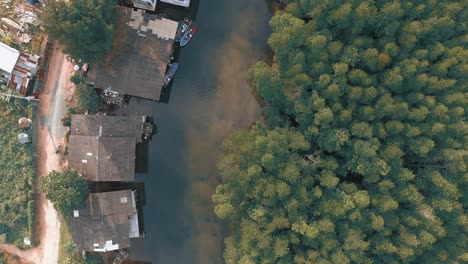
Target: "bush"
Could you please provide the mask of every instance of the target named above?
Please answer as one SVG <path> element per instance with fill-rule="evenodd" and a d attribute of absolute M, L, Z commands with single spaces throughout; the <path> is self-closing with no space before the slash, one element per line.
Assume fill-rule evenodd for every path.
<path fill-rule="evenodd" d="M 98 111 L 100 104 L 100 99 L 95 89 L 91 86 L 87 84 L 83 83 L 82 84 L 77 86 L 75 92 L 76 99 L 78 111 L 85 112 L 93 113 Z"/>
<path fill-rule="evenodd" d="M 85 200 L 88 194 L 88 185 L 86 179 L 77 171 L 69 168 L 61 171 L 52 171 L 45 177 L 41 179 L 40 185 L 40 189 L 53 204 L 55 209 L 66 218 L 71 217 L 72 211 L 81 207 L 85 204 Z"/>
<path fill-rule="evenodd" d="M 65 243 L 64 247 L 67 253 L 69 254 L 75 251 L 76 249 L 76 245 L 72 242 L 74 241 L 67 241 L 69 242 Z"/>
<path fill-rule="evenodd" d="M 80 84 L 84 83 L 84 78 L 82 76 L 78 75 L 73 75 L 70 79 L 71 82 L 76 85 L 80 85 Z"/>
<path fill-rule="evenodd" d="M 67 110 L 67 111 L 66 115 L 62 118 L 62 122 L 63 126 L 68 127 L 72 126 L 71 125 L 71 116 L 74 114 L 78 114 L 79 112 L 77 108 L 73 107 L 69 107 Z"/>

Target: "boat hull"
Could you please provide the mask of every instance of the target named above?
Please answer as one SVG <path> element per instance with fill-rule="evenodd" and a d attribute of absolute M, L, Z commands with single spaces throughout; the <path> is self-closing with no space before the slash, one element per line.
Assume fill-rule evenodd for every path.
<path fill-rule="evenodd" d="M 169 69 L 166 74 L 163 82 L 163 86 L 167 86 L 171 81 L 177 71 L 179 66 L 178 63 L 172 63 L 171 65 L 170 63 Z"/>
<path fill-rule="evenodd" d="M 194 26 L 196 27 L 191 28 L 185 33 L 180 42 L 180 46 L 183 47 L 187 45 L 193 37 L 196 32 L 198 28 L 198 26 Z"/>
<path fill-rule="evenodd" d="M 192 23 L 192 20 L 185 18 L 182 22 L 182 23 L 179 27 L 176 34 L 174 42 L 180 42 L 184 35 L 190 27 Z"/>

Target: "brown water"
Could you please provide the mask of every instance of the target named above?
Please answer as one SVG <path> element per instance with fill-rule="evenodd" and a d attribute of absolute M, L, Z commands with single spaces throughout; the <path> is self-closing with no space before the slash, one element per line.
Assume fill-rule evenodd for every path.
<path fill-rule="evenodd" d="M 213 212 L 211 197 L 220 179 L 215 166 L 220 153 L 220 145 L 224 137 L 238 128 L 248 127 L 261 117 L 260 107 L 252 95 L 247 78 L 248 69 L 258 60 L 262 60 L 269 31 L 268 22 L 271 15 L 265 0 L 200 0 L 195 23 L 199 24 L 199 29 L 189 45 L 182 49 L 178 60 L 180 67 L 173 84 L 169 104 L 152 104 L 152 110 L 159 127 L 158 133 L 151 142 L 149 160 L 149 175 L 138 175 L 137 179 L 145 182 L 147 203 L 144 209 L 145 230 L 148 237 L 134 241 L 131 250 L 131 258 L 167 264 L 176 263 L 222 263 L 223 239 L 227 234 L 226 224 L 217 219 Z"/>

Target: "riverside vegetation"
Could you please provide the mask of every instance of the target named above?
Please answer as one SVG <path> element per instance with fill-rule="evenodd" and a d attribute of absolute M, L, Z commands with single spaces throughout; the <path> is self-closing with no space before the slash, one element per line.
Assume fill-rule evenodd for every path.
<path fill-rule="evenodd" d="M 271 65 L 259 61 L 251 70 L 254 91 L 264 100 L 266 121 L 257 123 L 249 130 L 239 130 L 223 142 L 224 153 L 218 164 L 222 180 L 213 197 L 216 215 L 229 220 L 233 231 L 225 241 L 226 247 L 224 255 L 226 263 L 464 263 L 468 260 L 468 225 L 466 189 L 467 129 L 465 122 L 467 100 L 468 53 L 465 48 L 468 11 L 466 2 L 435 0 L 428 1 L 288 0 L 283 11 L 277 12 L 270 21 L 272 32 L 268 42 L 275 55 Z"/>
<path fill-rule="evenodd" d="M 18 121 L 20 117 L 27 117 L 31 118 L 33 109 L 30 103 L 12 99 L 9 103 L 0 99 L 0 190 L 0 243 L 12 243 L 21 248 L 25 247 L 23 239 L 28 238 L 34 243 L 35 223 L 35 196 L 33 189 L 35 178 L 35 174 L 33 165 L 35 149 L 34 145 L 30 143 L 21 145 L 18 141 L 18 134 L 25 132 L 32 138 L 32 133 L 31 128 L 23 129 L 18 127 Z"/>

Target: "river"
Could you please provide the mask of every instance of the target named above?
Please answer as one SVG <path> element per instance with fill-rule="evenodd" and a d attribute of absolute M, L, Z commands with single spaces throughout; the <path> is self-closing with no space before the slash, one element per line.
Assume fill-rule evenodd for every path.
<path fill-rule="evenodd" d="M 264 58 L 266 41 L 270 31 L 268 24 L 271 13 L 265 0 L 200 0 L 195 22 L 200 27 L 190 44 L 181 49 L 178 61 L 180 68 L 175 77 L 168 104 L 152 103 L 151 110 L 159 127 L 158 132 L 150 144 L 148 174 L 137 175 L 137 179 L 145 183 L 147 203 L 144 208 L 145 231 L 148 237 L 132 241 L 131 258 L 165 264 L 180 263 L 222 263 L 223 239 L 227 234 L 226 224 L 221 221 L 214 215 L 211 197 L 220 179 L 215 166 L 220 153 L 220 144 L 227 135 L 239 128 L 247 128 L 255 121 L 261 118 L 261 109 L 251 92 L 248 82 L 248 70 L 255 62 Z"/>

